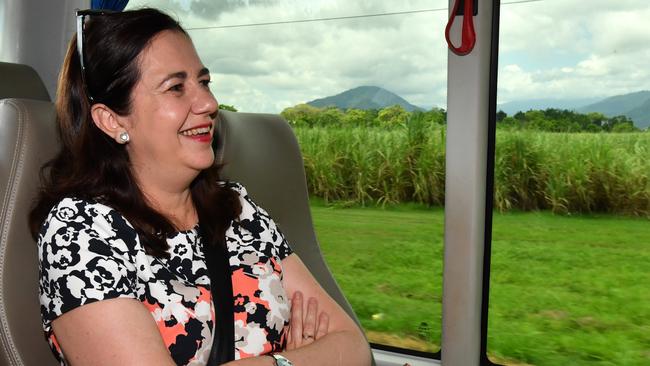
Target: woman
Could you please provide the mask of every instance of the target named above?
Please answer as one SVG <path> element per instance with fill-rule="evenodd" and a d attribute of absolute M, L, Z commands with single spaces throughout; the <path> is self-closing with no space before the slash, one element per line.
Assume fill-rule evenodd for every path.
<path fill-rule="evenodd" d="M 154 9 L 143 9 L 121 13 L 78 13 L 78 36 L 71 41 L 61 72 L 57 95 L 57 120 L 63 149 L 44 169 L 42 189 L 30 217 L 31 230 L 39 245 L 41 305 L 45 335 L 61 364 L 84 365 L 206 365 L 230 358 L 233 365 L 369 365 L 370 351 L 359 328 L 322 289 L 290 247 L 268 214 L 254 203 L 240 184 L 219 182 L 211 145 L 218 106 L 208 87 L 211 75 L 201 62 L 188 35 L 172 18 Z"/>

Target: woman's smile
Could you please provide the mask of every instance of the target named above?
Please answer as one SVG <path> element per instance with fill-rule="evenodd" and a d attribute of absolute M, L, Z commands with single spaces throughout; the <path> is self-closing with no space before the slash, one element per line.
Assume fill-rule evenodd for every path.
<path fill-rule="evenodd" d="M 197 142 L 206 143 L 211 143 L 213 135 L 213 124 L 205 124 L 197 126 L 191 128 L 180 131 L 178 135 L 188 138 Z"/>

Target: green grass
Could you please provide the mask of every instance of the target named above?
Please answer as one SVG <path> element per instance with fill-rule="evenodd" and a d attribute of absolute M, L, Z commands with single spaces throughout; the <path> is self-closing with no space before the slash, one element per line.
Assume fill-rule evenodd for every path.
<path fill-rule="evenodd" d="M 647 219 L 610 216 L 560 216 L 544 212 L 511 212 L 494 216 L 488 351 L 498 360 L 540 365 L 650 365 L 650 223 Z M 313 199 L 312 208 L 316 230 L 327 262 L 358 316 L 372 341 L 380 342 L 388 340 L 408 347 L 431 351 L 437 350 L 440 338 L 443 238 L 443 211 L 414 205 L 401 205 L 388 207 L 344 208 L 328 207 L 320 200 Z"/>
<path fill-rule="evenodd" d="M 439 343 L 441 307 L 442 269 L 442 242 L 443 218 L 441 210 L 432 211 L 403 206 L 396 210 L 364 209 L 353 208 L 343 209 L 328 208 L 322 205 L 313 205 L 312 209 L 317 233 L 326 260 L 339 284 L 344 290 L 356 313 L 366 330 L 396 335 L 402 338 L 413 338 Z M 420 345 L 418 349 L 431 351 L 437 349 L 432 344 L 427 347 Z"/>
<path fill-rule="evenodd" d="M 502 212 L 513 210 L 548 210 L 564 214 L 587 213 L 611 213 L 650 218 L 650 133 L 547 133 L 531 131 L 499 131 L 496 136 L 495 179 L 495 207 Z M 440 206 L 444 204 L 446 129 L 438 125 L 427 125 L 414 120 L 403 127 L 390 129 L 374 128 L 337 128 L 333 127 L 293 128 L 302 149 L 309 192 L 328 201 L 345 201 L 360 205 L 377 203 L 388 204 L 411 202 Z"/>

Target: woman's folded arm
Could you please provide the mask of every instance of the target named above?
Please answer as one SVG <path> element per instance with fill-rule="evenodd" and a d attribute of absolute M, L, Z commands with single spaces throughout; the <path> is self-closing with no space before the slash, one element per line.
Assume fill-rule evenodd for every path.
<path fill-rule="evenodd" d="M 362 332 L 356 324 L 347 314 L 325 291 L 318 283 L 295 253 L 282 260 L 284 286 L 289 296 L 295 299 L 294 294 L 299 291 L 304 299 L 315 299 L 320 314 L 325 313 L 328 321 L 327 333 L 323 335 L 309 334 L 310 330 L 302 329 L 291 336 L 295 339 L 302 333 L 302 336 L 314 336 L 313 341 L 309 341 L 294 349 L 290 349 L 280 353 L 292 362 L 294 366 L 357 366 L 371 365 L 371 353 L 370 348 Z M 270 356 L 261 356 L 231 362 L 226 365 L 231 366 L 255 366 L 274 365 L 275 361 Z M 298 312 L 303 313 L 303 306 L 298 306 L 294 303 L 292 307 L 292 318 Z M 305 325 L 321 323 L 319 321 L 304 321 Z M 304 311 L 305 315 L 310 312 Z"/>

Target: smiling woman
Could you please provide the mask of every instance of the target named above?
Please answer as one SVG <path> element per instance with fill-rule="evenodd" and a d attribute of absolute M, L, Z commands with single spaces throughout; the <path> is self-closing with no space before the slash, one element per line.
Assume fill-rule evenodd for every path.
<path fill-rule="evenodd" d="M 234 105 L 239 111 L 279 113 L 286 107 L 364 85 L 378 85 L 400 94 L 419 106 L 443 105 L 446 87 L 446 55 L 443 37 L 447 1 L 410 1 L 407 5 L 390 1 L 200 1 L 130 0 L 129 8 L 151 5 L 169 10 L 187 27 L 199 54 L 212 73 L 212 88 L 219 101 Z M 405 271 L 396 265 L 383 272 L 387 264 L 372 260 L 381 249 L 392 250 L 395 239 L 380 230 L 368 234 L 373 245 L 368 248 L 361 247 L 356 236 L 340 235 L 337 242 L 354 250 L 354 255 L 346 253 L 347 262 L 368 262 L 367 267 L 354 268 L 356 283 L 344 280 L 349 270 L 337 274 L 338 264 L 330 261 L 340 255 L 327 250 L 333 243 L 321 242 L 325 256 L 365 330 L 368 339 L 382 349 L 402 348 L 404 352 L 431 356 L 440 349 L 441 302 L 420 303 L 416 311 L 408 312 L 379 300 L 386 295 L 385 289 L 403 288 L 396 273 Z M 442 278 L 442 255 L 435 248 L 441 248 L 442 233 L 438 232 L 426 242 L 427 253 L 417 253 L 428 260 L 427 264 L 412 269 L 426 284 L 427 291 L 435 297 L 441 296 Z M 384 183 L 402 179 L 400 174 L 389 170 L 380 173 L 364 170 L 368 159 L 354 166 L 347 176 L 378 176 Z M 329 178 L 324 185 L 328 189 L 361 190 L 367 187 L 344 187 L 333 179 L 331 165 L 341 163 L 335 160 L 322 163 L 322 177 Z M 324 149 L 330 150 L 342 157 L 355 146 L 333 146 L 323 149 L 316 145 L 302 144 L 303 156 L 309 159 L 310 149 L 315 148 L 314 154 L 325 156 Z M 397 262 L 406 261 L 407 252 L 416 248 L 411 239 L 402 237 L 402 241 L 410 243 L 404 253 L 394 253 Z M 366 87 L 378 101 L 382 99 L 381 88 Z M 362 143 L 368 144 L 372 132 L 360 130 Z M 416 231 L 419 226 L 411 222 L 403 222 L 404 228 Z M 352 221 L 356 233 L 361 235 L 362 221 Z M 399 159 L 399 155 L 386 155 L 384 160 Z M 328 238 L 328 233 L 318 233 L 320 238 Z M 399 297 L 410 296 L 410 292 L 395 295 Z M 393 324 L 401 324 L 398 330 Z M 386 147 L 385 141 L 378 144 Z"/>
<path fill-rule="evenodd" d="M 210 167 L 214 161 L 214 155 L 211 144 L 214 119 L 218 106 L 208 87 L 210 80 L 209 72 L 202 64 L 189 38 L 183 33 L 176 31 L 162 31 L 139 57 L 140 69 L 140 79 L 133 91 L 134 95 L 141 96 L 132 100 L 131 113 L 123 116 L 112 112 L 104 104 L 95 104 L 91 109 L 93 119 L 101 130 L 110 136 L 118 136 L 120 131 L 126 131 L 132 140 L 126 146 L 131 163 L 140 169 L 134 171 L 136 179 L 144 190 L 150 193 L 159 192 L 168 188 L 161 188 L 159 182 L 167 182 L 173 176 L 179 189 L 199 171 Z M 196 218 L 188 217 L 175 223 L 180 228 L 192 228 Z M 154 197 L 162 196 L 162 193 L 154 193 Z"/>
<path fill-rule="evenodd" d="M 52 350 L 61 364 L 90 365 L 214 365 L 219 364 L 254 365 L 318 365 L 333 364 L 324 356 L 336 351 L 340 364 L 367 365 L 370 361 L 369 347 L 353 320 L 325 293 L 293 251 L 269 215 L 252 200 L 240 183 L 219 181 L 219 169 L 211 146 L 218 105 L 208 86 L 211 76 L 197 55 L 190 38 L 174 19 L 159 11 L 149 8 L 119 13 L 79 13 L 79 35 L 71 41 L 61 74 L 57 98 L 57 122 L 63 148 L 45 168 L 43 186 L 30 218 L 32 234 L 38 243 L 40 277 L 39 286 L 44 332 Z"/>
<path fill-rule="evenodd" d="M 208 244 L 219 245 L 229 222 L 240 210 L 236 192 L 215 185 L 202 176 L 196 181 L 193 193 L 182 183 L 192 181 L 205 168 L 204 175 L 216 179 L 213 154 L 209 141 L 197 141 L 181 134 L 181 130 L 212 125 L 218 104 L 204 83 L 208 79 L 190 41 L 174 20 L 152 9 L 122 14 L 107 13 L 88 15 L 82 30 L 85 53 L 77 53 L 76 38 L 71 41 L 60 78 L 57 105 L 59 132 L 64 143 L 61 152 L 49 165 L 40 199 L 31 216 L 32 232 L 37 233 L 41 252 L 41 296 L 44 330 L 55 354 L 63 362 L 105 362 L 122 360 L 110 345 L 115 342 L 131 343 L 135 340 L 97 338 L 77 330 L 90 327 L 105 334 L 118 333 L 99 317 L 118 311 L 137 328 L 132 337 L 148 341 L 151 353 L 138 356 L 166 362 L 166 355 L 157 351 L 177 342 L 170 331 L 182 332 L 195 341 L 194 351 L 176 348 L 171 357 L 180 363 L 189 353 L 207 359 L 210 348 L 210 329 L 214 327 L 205 264 L 201 265 L 201 252 L 191 251 L 183 257 L 180 248 L 189 244 L 178 240 L 176 232 L 193 228 L 200 217 L 207 226 L 201 233 Z M 145 309 L 128 300 L 98 301 L 122 298 L 146 299 L 151 311 L 169 312 L 179 293 L 191 290 L 209 294 L 196 297 L 183 307 L 195 314 L 171 328 L 162 323 L 160 331 L 166 344 L 151 336 L 155 324 L 137 315 Z M 152 262 L 151 257 L 172 261 L 191 260 L 174 275 L 190 282 L 190 287 L 160 282 L 161 276 L 174 276 Z M 192 203 L 214 198 L 220 213 L 216 216 Z M 70 261 L 57 262 L 53 254 L 70 253 Z M 112 358 L 99 352 L 99 344 L 107 345 Z M 198 327 L 199 333 L 182 331 L 189 326 Z M 180 72 L 188 76 L 184 79 L 169 76 Z M 173 48 L 183 49 L 183 54 L 173 55 Z M 156 61 L 164 54 L 168 65 Z M 84 73 L 79 72 L 82 58 L 85 62 Z M 101 286 L 89 280 L 103 278 Z M 123 246 L 112 245 L 115 240 L 122 242 Z M 79 226 L 72 228 L 70 222 L 77 222 Z M 110 32 L 117 26 L 122 30 Z"/>
<path fill-rule="evenodd" d="M 440 342 L 440 305 L 443 244 L 440 223 L 427 222 L 428 237 L 406 214 L 393 229 L 381 219 L 399 214 L 391 211 L 375 218 L 370 208 L 348 219 L 357 210 L 320 210 L 321 198 L 336 206 L 369 205 L 376 197 L 382 203 L 416 200 L 432 192 L 444 195 L 445 155 L 461 146 L 464 153 L 476 145 L 463 130 L 461 139 L 444 146 L 452 128 L 471 118 L 456 118 L 456 124 L 433 126 L 418 141 L 416 129 L 400 120 L 395 129 L 381 129 L 377 104 L 356 105 L 358 94 L 350 93 L 368 85 L 379 85 L 422 107 L 460 105 L 464 111 L 474 107 L 474 90 L 465 90 L 446 100 L 447 55 L 442 38 L 449 1 L 315 1 L 311 0 L 233 1 L 131 0 L 130 7 L 152 4 L 173 9 L 188 29 L 211 72 L 219 100 L 236 106 L 239 111 L 281 113 L 291 122 L 300 141 L 311 192 L 316 195 L 314 215 L 317 223 L 331 219 L 330 226 L 318 229 L 324 254 L 372 342 L 422 351 L 438 351 Z M 650 15 L 648 1 L 590 2 L 590 8 L 580 8 L 580 1 L 506 0 L 480 2 L 479 14 L 496 2 L 502 4 L 498 64 L 498 100 L 512 125 L 524 125 L 524 116 L 546 113 L 526 110 L 552 108 L 546 115 L 588 113 L 602 131 L 607 125 L 605 115 L 629 114 L 639 129 L 648 127 L 648 79 L 648 33 L 643 20 Z M 495 233 L 492 296 L 485 291 L 483 320 L 490 315 L 484 331 L 489 340 L 485 346 L 493 360 L 545 364 L 576 364 L 576 357 L 594 357 L 607 348 L 611 359 L 633 351 L 637 360 L 646 357 L 642 342 L 624 333 L 608 332 L 602 343 L 628 337 L 618 351 L 608 345 L 591 352 L 596 340 L 589 320 L 600 326 L 607 311 L 592 312 L 565 302 L 550 301 L 564 290 L 545 291 L 542 287 L 516 286 L 502 278 L 517 275 L 512 268 L 525 267 L 525 279 L 548 281 L 549 265 L 539 265 L 539 256 L 521 256 L 502 263 L 504 244 L 499 232 Z M 497 204 L 515 205 L 530 197 L 557 199 L 559 207 L 569 207 L 561 191 L 597 208 L 607 199 L 620 205 L 625 201 L 608 198 L 612 191 L 629 184 L 613 178 L 612 171 L 635 171 L 640 193 L 629 193 L 646 207 L 645 169 L 633 168 L 620 151 L 630 149 L 606 136 L 529 133 L 512 135 L 505 133 L 506 122 L 499 125 L 495 184 Z M 546 226 L 539 224 L 520 233 L 507 250 L 522 251 L 528 235 Z M 550 141 L 573 141 L 579 137 L 593 141 L 593 145 L 560 144 L 562 148 L 549 149 Z M 470 71 L 456 64 L 457 82 L 474 80 Z M 609 100 L 599 105 L 588 105 L 618 93 L 628 101 Z M 576 262 L 561 271 L 571 276 L 578 272 Z M 542 246 L 557 245 L 548 234 L 540 239 Z M 521 174 L 503 162 L 522 165 L 527 172 Z M 481 126 L 487 126 L 488 110 L 480 111 Z M 581 296 L 582 302 L 598 303 L 602 298 Z M 462 181 L 457 179 L 445 188 L 454 190 Z M 516 179 L 529 180 L 529 186 L 513 184 Z M 558 267 L 563 249 L 551 261 Z M 549 319 L 548 314 L 565 314 L 562 319 Z M 584 328 L 582 339 L 572 327 Z M 484 32 L 477 41 L 491 41 Z M 540 147 L 547 147 L 543 156 L 537 156 Z M 445 220 L 456 227 L 458 218 Z M 467 268 L 447 263 L 446 268 Z M 560 167 L 549 175 L 550 166 Z M 537 177 L 535 167 L 544 167 Z M 444 210 L 459 206 L 454 202 Z M 583 289 L 598 287 L 591 283 Z"/>
<path fill-rule="evenodd" d="M 647 365 L 650 359 L 650 293 L 647 289 L 649 181 L 650 122 L 648 0 L 596 1 L 509 0 L 481 1 L 474 19 L 476 42 L 473 52 L 463 57 L 448 52 L 443 34 L 453 0 L 130 0 L 129 7 L 165 7 L 172 19 L 149 9 L 130 12 L 72 11 L 89 6 L 90 1 L 0 0 L 0 141 L 0 365 L 48 365 L 55 361 L 51 351 L 65 364 L 181 364 L 232 363 L 239 365 L 368 363 L 368 347 L 356 326 L 325 296 L 293 251 L 299 252 L 321 280 L 329 275 L 317 248 L 302 184 L 307 181 L 322 253 L 368 336 L 377 366 L 489 365 L 493 362 L 522 365 Z M 45 167 L 42 191 L 30 222 L 39 245 L 31 245 L 25 218 L 39 181 L 35 171 L 61 147 L 59 154 Z M 223 182 L 213 156 L 227 163 L 222 176 L 240 178 L 286 229 L 287 241 L 266 212 L 254 203 L 242 184 Z M 307 176 L 305 181 L 295 140 L 287 145 L 270 132 L 280 125 L 285 137 L 298 137 Z M 276 115 L 222 112 L 211 93 L 240 112 L 270 112 Z M 50 100 L 64 56 L 56 113 Z M 294 179 L 284 173 L 289 149 L 294 157 Z M 333 280 L 321 282 L 346 306 Z M 40 286 L 43 325 L 38 322 L 37 282 Z M 211 140 L 220 144 L 214 154 L 207 148 Z M 497 210 L 537 210 L 533 212 L 492 212 Z M 450 38 L 462 39 L 453 25 Z M 65 56 L 65 40 L 74 38 Z M 294 210 L 297 195 L 304 207 Z M 42 341 L 43 329 L 53 350 Z"/>

